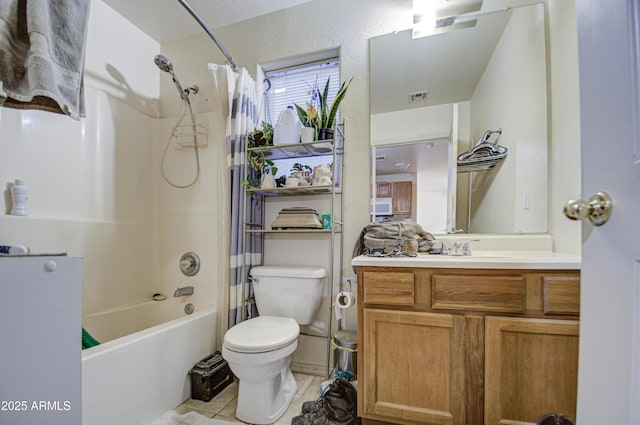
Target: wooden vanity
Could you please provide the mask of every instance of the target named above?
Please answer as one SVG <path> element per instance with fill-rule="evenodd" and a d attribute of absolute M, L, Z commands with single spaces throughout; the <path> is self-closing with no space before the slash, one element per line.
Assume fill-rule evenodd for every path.
<path fill-rule="evenodd" d="M 572 418 L 576 416 L 580 286 L 579 261 L 552 264 L 536 263 L 530 268 L 522 268 L 524 261 L 514 268 L 508 263 L 465 264 L 450 262 L 451 268 L 415 260 L 399 261 L 379 259 L 379 264 L 369 259 L 354 259 L 358 277 L 358 412 L 364 423 L 486 425 L 509 424 L 534 424 L 545 413 L 560 412 Z"/>

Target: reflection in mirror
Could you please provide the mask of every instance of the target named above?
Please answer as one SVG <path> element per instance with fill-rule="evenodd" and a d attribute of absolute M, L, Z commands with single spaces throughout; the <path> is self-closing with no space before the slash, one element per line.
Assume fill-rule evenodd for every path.
<path fill-rule="evenodd" d="M 389 218 L 400 220 L 410 218 L 419 223 L 429 223 L 428 231 L 432 233 L 444 233 L 451 229 L 453 225 L 449 222 L 452 195 L 448 184 L 451 147 L 449 140 L 434 140 L 429 141 L 390 146 L 372 147 L 372 155 L 375 159 L 375 198 L 379 205 L 391 202 L 391 211 L 377 209 L 372 221 L 379 222 Z"/>
<path fill-rule="evenodd" d="M 474 27 L 437 34 L 429 37 L 411 39 L 411 29 L 370 39 L 371 65 L 371 143 L 376 156 L 389 146 L 415 144 L 419 141 L 447 140 L 447 154 L 439 166 L 448 170 L 446 184 L 450 203 L 444 196 L 436 206 L 436 197 L 429 198 L 430 204 L 422 205 L 423 197 L 416 196 L 431 189 L 421 189 L 424 179 L 415 179 L 415 201 L 412 217 L 427 230 L 435 233 L 460 231 L 478 233 L 545 233 L 547 229 L 547 95 L 546 42 L 543 3 L 499 11 L 481 11 Z M 474 147 L 486 131 L 501 129 L 500 144 L 508 149 L 508 156 L 494 167 L 486 171 L 456 172 L 456 158 Z M 445 219 L 417 215 L 427 211 L 445 211 Z M 374 162 L 375 181 L 380 181 L 379 161 Z M 445 184 L 435 178 L 424 183 L 433 187 Z M 384 171 L 385 179 L 389 182 L 391 173 Z M 432 163 L 426 159 L 420 159 L 421 163 Z"/>

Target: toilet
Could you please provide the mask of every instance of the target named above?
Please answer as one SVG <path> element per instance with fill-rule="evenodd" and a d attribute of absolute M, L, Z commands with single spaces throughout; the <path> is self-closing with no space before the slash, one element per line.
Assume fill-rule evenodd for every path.
<path fill-rule="evenodd" d="M 251 269 L 250 274 L 252 278 L 256 305 L 260 316 L 240 323 L 231 328 L 225 333 L 222 350 L 222 355 L 239 381 L 238 399 L 236 416 L 239 420 L 253 424 L 270 424 L 276 421 L 286 410 L 296 393 L 297 385 L 290 369 L 291 355 L 297 348 L 297 338 L 300 333 L 300 325 L 309 325 L 314 318 L 324 294 L 324 283 L 326 272 L 325 268 L 311 267 L 259 266 Z"/>

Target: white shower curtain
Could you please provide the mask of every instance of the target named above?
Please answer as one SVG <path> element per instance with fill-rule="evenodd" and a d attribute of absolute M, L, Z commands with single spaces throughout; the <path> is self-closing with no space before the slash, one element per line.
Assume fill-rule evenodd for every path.
<path fill-rule="evenodd" d="M 252 266 L 261 264 L 261 235 L 255 234 L 243 241 L 243 232 L 244 218 L 247 217 L 251 222 L 255 222 L 254 217 L 260 217 L 262 213 L 260 207 L 254 203 L 247 202 L 248 211 L 245 215 L 242 181 L 247 176 L 245 143 L 248 133 L 254 129 L 257 118 L 257 99 L 255 82 L 246 69 L 242 68 L 236 73 L 228 66 L 209 64 L 216 87 L 220 87 L 221 72 L 226 75 L 226 84 L 228 88 L 228 100 L 229 112 L 226 131 L 227 161 L 229 172 L 231 195 L 230 269 L 229 276 L 229 327 L 257 314 L 254 303 L 250 301 L 253 296 L 252 286 L 248 279 L 248 273 Z"/>

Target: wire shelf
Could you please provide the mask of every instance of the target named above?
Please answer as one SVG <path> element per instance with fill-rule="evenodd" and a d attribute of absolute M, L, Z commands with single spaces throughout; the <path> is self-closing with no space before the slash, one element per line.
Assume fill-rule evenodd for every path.
<path fill-rule="evenodd" d="M 196 142 L 199 149 L 208 147 L 208 126 L 206 121 L 200 121 L 199 123 L 197 118 L 195 126 L 186 120 L 182 123 L 175 127 L 173 134 L 176 142 L 176 149 L 180 150 L 188 148 L 194 148 Z M 193 142 L 195 137 L 195 143 Z"/>

